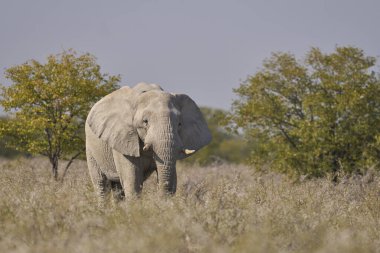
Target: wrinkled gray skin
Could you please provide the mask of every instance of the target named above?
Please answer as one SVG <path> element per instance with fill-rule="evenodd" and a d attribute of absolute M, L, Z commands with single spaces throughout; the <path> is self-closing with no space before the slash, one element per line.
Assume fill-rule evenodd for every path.
<path fill-rule="evenodd" d="M 177 180 L 176 171 L 176 160 L 188 157 L 183 150 L 197 150 L 211 142 L 211 135 L 204 119 L 199 109 L 193 100 L 186 95 L 166 93 L 158 85 L 152 84 L 140 83 L 133 88 L 125 87 L 119 89 L 108 95 L 96 103 L 91 110 L 86 121 L 86 150 L 89 172 L 96 192 L 102 202 L 111 189 L 124 193 L 126 197 L 131 197 L 141 192 L 144 182 L 153 172 L 157 170 L 159 189 L 165 193 L 175 193 Z"/>

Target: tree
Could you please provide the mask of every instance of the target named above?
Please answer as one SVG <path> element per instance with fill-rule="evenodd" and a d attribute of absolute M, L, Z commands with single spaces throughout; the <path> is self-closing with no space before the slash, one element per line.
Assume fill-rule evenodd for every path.
<path fill-rule="evenodd" d="M 57 55 L 50 55 L 45 65 L 35 60 L 31 60 L 23 64 L 6 69 L 5 75 L 11 82 L 10 86 L 1 86 L 0 103 L 8 113 L 12 116 L 11 120 L 4 121 L 0 128 L 0 136 L 6 136 L 7 141 L 6 145 L 20 151 L 47 156 L 52 166 L 53 178 L 58 179 L 58 163 L 60 158 L 65 158 L 69 160 L 66 167 L 65 172 L 72 162 L 76 158 L 84 151 L 84 124 L 88 111 L 97 100 L 116 89 L 120 77 L 100 73 L 100 67 L 96 63 L 95 57 L 89 54 L 78 55 L 74 51 L 70 50 Z"/>
<path fill-rule="evenodd" d="M 226 112 L 222 110 L 205 107 L 201 107 L 201 111 L 207 123 L 212 135 L 212 140 L 210 144 L 203 148 L 191 157 L 184 159 L 182 163 L 189 165 L 190 164 L 195 164 L 203 166 L 211 164 L 217 162 L 240 163 L 244 163 L 249 152 L 247 148 L 246 141 L 242 139 L 238 134 L 233 134 L 226 130 L 223 126 L 223 121 L 225 120 L 225 116 Z"/>
<path fill-rule="evenodd" d="M 232 125 L 236 128 L 243 128 L 248 139 L 252 143 L 251 162 L 259 167 L 268 164 L 274 169 L 297 176 L 304 174 L 311 176 L 322 176 L 332 172 L 335 178 L 340 172 L 351 173 L 360 171 L 376 164 L 379 169 L 380 153 L 380 76 L 373 71 L 377 59 L 364 55 L 363 50 L 353 47 L 338 47 L 332 54 L 323 54 L 319 48 L 312 48 L 306 56 L 304 61 L 299 61 L 290 53 L 275 53 L 268 59 L 264 61 L 263 68 L 240 85 L 235 91 L 240 99 L 234 101 L 232 112 L 229 117 Z"/>
<path fill-rule="evenodd" d="M 18 156 L 23 154 L 14 149 L 6 147 L 5 144 L 6 142 L 7 144 L 7 136 L 2 136 L 0 139 L 0 157 L 12 158 Z M 6 121 L 10 119 L 8 119 L 0 116 L 0 126 L 6 124 Z"/>

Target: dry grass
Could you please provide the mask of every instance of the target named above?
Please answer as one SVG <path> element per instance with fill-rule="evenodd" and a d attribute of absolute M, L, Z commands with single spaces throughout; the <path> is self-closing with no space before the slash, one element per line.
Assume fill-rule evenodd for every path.
<path fill-rule="evenodd" d="M 262 175 L 242 166 L 224 166 L 201 168 L 179 168 L 179 185 L 177 195 L 163 200 L 155 193 L 154 178 L 150 179 L 141 198 L 130 203 L 124 202 L 113 204 L 103 210 L 97 209 L 97 202 L 92 189 L 84 162 L 76 162 L 70 170 L 64 183 L 55 182 L 50 178 L 47 161 L 41 158 L 36 158 L 31 160 L 22 159 L 9 161 L 4 160 L 0 162 L 0 252 L 192 252 L 380 252 L 380 176 L 375 174 L 359 179 L 350 179 L 336 186 L 324 179 L 294 183 L 276 174 Z"/>

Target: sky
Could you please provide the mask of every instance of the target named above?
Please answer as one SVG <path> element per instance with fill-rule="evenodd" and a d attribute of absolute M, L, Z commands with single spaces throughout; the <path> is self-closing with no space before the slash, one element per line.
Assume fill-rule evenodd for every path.
<path fill-rule="evenodd" d="M 270 57 L 271 53 L 280 51 L 293 53 L 299 58 L 303 57 L 311 47 L 318 47 L 326 53 L 333 51 L 336 46 L 355 46 L 364 50 L 367 55 L 380 57 L 380 0 L 238 0 L 119 0 L 68 0 L 64 1 L 48 0 L 0 0 L 0 83 L 10 85 L 9 80 L 5 79 L 4 72 L 6 68 L 34 59 L 44 63 L 47 55 L 56 54 L 68 49 L 73 49 L 79 53 L 90 53 L 96 56 L 102 72 L 113 75 L 120 74 L 122 78 L 121 85 L 132 86 L 141 81 L 158 84 L 170 92 L 187 94 L 195 100 L 198 105 L 230 110 L 232 101 L 237 98 L 232 90 L 260 69 L 264 59 Z"/>

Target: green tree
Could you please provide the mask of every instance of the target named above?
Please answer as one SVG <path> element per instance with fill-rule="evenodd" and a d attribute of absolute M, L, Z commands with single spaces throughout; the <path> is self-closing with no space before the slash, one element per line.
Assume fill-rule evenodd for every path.
<path fill-rule="evenodd" d="M 69 160 L 66 167 L 65 172 L 72 162 L 76 158 L 84 151 L 84 123 L 88 112 L 92 105 L 99 99 L 117 88 L 120 77 L 100 73 L 100 67 L 96 63 L 95 57 L 89 54 L 77 55 L 74 51 L 70 50 L 57 55 L 50 55 L 45 65 L 35 60 L 31 60 L 23 64 L 6 69 L 5 75 L 11 82 L 10 86 L 1 86 L 1 93 L 0 104 L 4 107 L 5 111 L 11 114 L 11 120 L 4 121 L 0 128 L 0 136 L 6 136 L 6 145 L 20 151 L 47 156 L 52 166 L 53 178 L 58 179 L 58 163 L 60 158 L 65 158 Z"/>
<path fill-rule="evenodd" d="M 226 112 L 222 110 L 218 109 L 211 108 L 205 107 L 201 107 L 201 111 L 207 123 L 212 135 L 212 140 L 210 144 L 203 148 L 191 157 L 184 160 L 183 161 L 184 164 L 195 164 L 203 166 L 211 164 L 217 162 L 240 163 L 244 163 L 247 159 L 249 152 L 247 146 L 246 141 L 242 139 L 238 134 L 233 134 L 225 129 L 223 125 L 225 118 Z"/>
<path fill-rule="evenodd" d="M 5 144 L 7 141 L 7 137 L 5 136 L 1 136 L 0 139 L 0 157 L 12 158 L 21 154 L 20 152 L 16 150 L 5 146 Z M 0 126 L 4 125 L 9 119 L 8 119 L 4 117 L 0 116 Z"/>
<path fill-rule="evenodd" d="M 380 155 L 380 82 L 379 75 L 374 72 L 376 59 L 365 55 L 362 50 L 354 47 L 337 47 L 335 51 L 329 54 L 323 54 L 319 48 L 312 48 L 306 56 L 304 61 L 299 61 L 291 53 L 275 53 L 268 59 L 264 61 L 263 68 L 240 85 L 235 91 L 240 98 L 233 103 L 233 110 L 229 117 L 232 125 L 237 128 L 243 128 L 248 139 L 252 144 L 251 161 L 259 167 L 269 163 L 273 169 L 299 176 L 303 174 L 314 176 L 321 176 L 331 173 L 335 176 L 340 172 L 351 173 L 359 171 L 374 165 L 379 167 Z"/>

